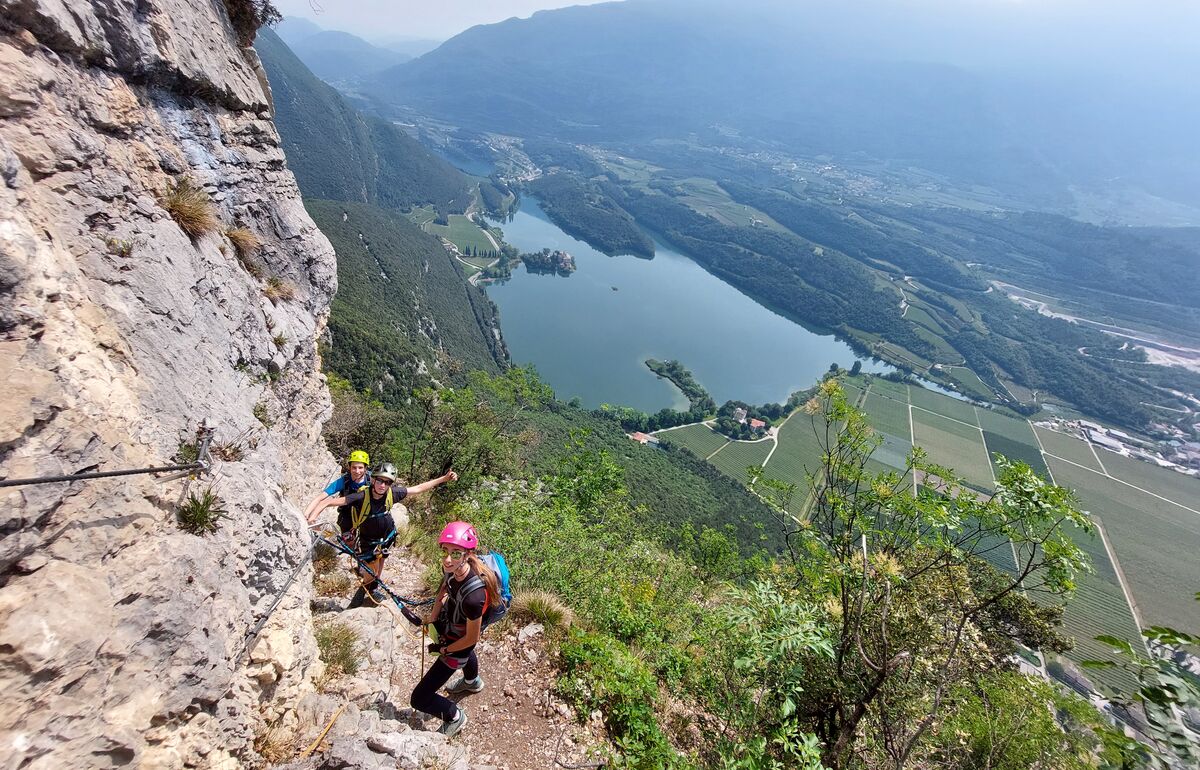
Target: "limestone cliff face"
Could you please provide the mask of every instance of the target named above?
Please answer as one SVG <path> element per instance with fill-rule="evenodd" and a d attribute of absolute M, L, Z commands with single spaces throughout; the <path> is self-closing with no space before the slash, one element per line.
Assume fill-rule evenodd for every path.
<path fill-rule="evenodd" d="M 0 373 L 0 478 L 18 478 L 166 464 L 203 418 L 211 421 L 218 444 L 235 445 L 191 491 L 212 486 L 229 512 L 216 535 L 185 534 L 174 522 L 184 482 L 161 483 L 145 476 L 0 489 L 0 767 L 233 767 L 257 762 L 251 744 L 267 723 L 287 725 L 318 667 L 308 606 L 311 576 L 305 566 L 266 628 L 261 641 L 243 656 L 246 636 L 306 554 L 308 544 L 297 509 L 335 467 L 318 435 L 330 408 L 315 349 L 336 283 L 333 249 L 307 216 L 284 158 L 252 52 L 239 49 L 220 0 L 0 0 Z M 185 177 L 204 187 L 216 205 L 222 229 L 190 240 L 159 202 L 169 184 Z M 239 226 L 253 230 L 263 243 L 256 257 L 264 272 L 294 286 L 294 298 L 269 300 L 262 280 L 247 273 L 221 230 Z"/>

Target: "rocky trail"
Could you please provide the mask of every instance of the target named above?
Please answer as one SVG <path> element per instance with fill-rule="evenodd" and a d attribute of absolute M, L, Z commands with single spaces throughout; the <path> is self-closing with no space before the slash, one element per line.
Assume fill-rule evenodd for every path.
<path fill-rule="evenodd" d="M 485 688 L 481 693 L 454 697 L 468 713 L 468 725 L 450 741 L 436 732 L 441 721 L 411 709 L 408 696 L 422 675 L 422 650 L 427 641 L 390 605 L 344 610 L 348 596 L 314 598 L 313 609 L 316 624 L 337 623 L 353 629 L 358 635 L 361 666 L 355 674 L 329 679 L 297 705 L 299 722 L 293 734 L 281 737 L 274 758 L 294 757 L 313 744 L 339 707 L 345 707 L 311 756 L 275 765 L 282 770 L 315 770 L 319 768 L 382 768 L 407 767 L 492 768 L 511 770 L 597 766 L 597 748 L 604 744 L 602 725 L 596 720 L 580 725 L 567 705 L 552 694 L 556 674 L 541 627 L 506 620 L 488 629 L 478 649 Z M 388 560 L 384 578 L 399 595 L 429 596 L 420 580 L 425 568 L 407 548 L 396 548 Z M 341 557 L 336 569 L 348 571 L 351 565 L 348 557 Z M 424 663 L 427 668 L 433 659 L 426 653 Z"/>

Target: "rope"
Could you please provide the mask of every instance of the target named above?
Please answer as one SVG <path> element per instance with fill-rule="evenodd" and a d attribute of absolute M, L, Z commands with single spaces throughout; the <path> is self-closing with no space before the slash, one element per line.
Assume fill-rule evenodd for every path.
<path fill-rule="evenodd" d="M 422 600 L 414 599 L 400 595 L 394 591 L 370 568 L 369 564 L 356 552 L 338 540 L 331 540 L 315 532 L 311 532 L 314 538 L 337 550 L 354 558 L 360 568 L 372 578 L 374 578 L 374 584 L 380 587 L 399 607 L 412 606 L 425 606 L 433 603 L 433 598 Z M 361 577 L 359 585 L 363 585 Z"/>
<path fill-rule="evenodd" d="M 274 601 L 248 634 L 244 643 L 243 648 L 235 660 L 235 663 L 240 661 L 250 649 L 265 625 L 286 594 L 288 590 L 295 581 L 302 567 L 311 560 L 313 554 L 311 548 L 308 553 L 302 558 L 293 570 L 283 588 L 276 597 Z"/>

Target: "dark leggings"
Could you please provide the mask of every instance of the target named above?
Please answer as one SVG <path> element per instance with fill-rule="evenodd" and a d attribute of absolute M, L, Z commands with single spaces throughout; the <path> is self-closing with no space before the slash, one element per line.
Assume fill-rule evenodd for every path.
<path fill-rule="evenodd" d="M 457 708 L 454 702 L 438 694 L 438 690 L 447 683 L 457 669 L 449 667 L 440 656 L 432 665 L 410 695 L 410 705 L 417 710 L 441 718 L 444 722 L 454 718 Z M 478 676 L 478 662 L 476 653 L 472 649 L 462 670 L 465 678 L 473 680 Z"/>

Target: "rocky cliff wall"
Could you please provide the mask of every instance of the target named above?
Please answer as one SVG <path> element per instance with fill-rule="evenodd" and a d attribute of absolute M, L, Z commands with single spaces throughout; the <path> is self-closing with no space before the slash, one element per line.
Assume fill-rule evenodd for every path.
<path fill-rule="evenodd" d="M 246 636 L 308 551 L 297 509 L 334 466 L 318 435 L 330 408 L 315 349 L 336 283 L 333 250 L 306 214 L 283 154 L 253 53 L 239 49 L 220 0 L 0 0 L 0 363 L 5 391 L 0 396 L 0 477 L 15 478 L 165 464 L 206 418 L 223 450 L 209 477 L 190 483 L 193 493 L 211 487 L 225 502 L 228 517 L 210 537 L 187 534 L 175 525 L 183 481 L 160 483 L 148 475 L 0 489 L 0 767 L 233 767 L 256 763 L 252 743 L 269 722 L 285 726 L 319 666 L 308 608 L 310 574 L 305 566 L 251 652 L 242 655 Z M 203 187 L 215 201 L 220 230 L 190 239 L 160 203 L 167 186 L 186 177 Z M 263 277 L 249 274 L 220 228 L 247 227 L 263 242 L 254 259 Z M 270 275 L 286 296 L 271 300 L 264 295 Z"/>

